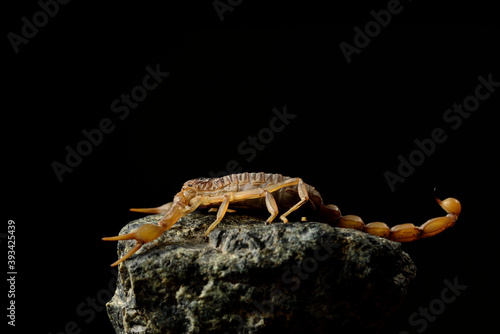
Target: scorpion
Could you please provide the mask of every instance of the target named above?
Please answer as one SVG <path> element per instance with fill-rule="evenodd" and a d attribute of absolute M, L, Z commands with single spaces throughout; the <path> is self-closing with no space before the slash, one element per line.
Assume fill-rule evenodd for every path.
<path fill-rule="evenodd" d="M 441 201 L 435 196 L 436 201 L 448 215 L 431 219 L 419 226 L 409 223 L 397 225 L 391 228 L 383 222 L 372 222 L 365 225 L 362 219 L 355 215 L 346 215 L 342 216 L 338 207 L 332 204 L 324 204 L 320 193 L 313 187 L 305 183 L 301 178 L 284 176 L 280 174 L 244 172 L 225 176 L 218 178 L 198 178 L 185 182 L 180 192 L 175 195 L 173 201 L 156 208 L 130 209 L 130 211 L 163 215 L 156 225 L 152 224 L 145 224 L 128 234 L 103 238 L 104 241 L 135 240 L 136 244 L 131 250 L 110 266 L 115 266 L 123 262 L 139 250 L 143 245 L 156 239 L 175 224 L 182 217 L 198 209 L 207 208 L 218 208 L 215 221 L 209 226 L 205 233 L 205 238 L 218 225 L 228 211 L 229 207 L 262 210 L 266 208 L 270 215 L 265 224 L 270 224 L 278 214 L 280 209 L 287 210 L 279 217 L 284 224 L 288 222 L 287 216 L 303 206 L 312 217 L 318 221 L 334 226 L 359 230 L 380 237 L 399 242 L 408 242 L 433 236 L 454 225 L 461 211 L 461 203 L 456 199 L 451 197 Z"/>

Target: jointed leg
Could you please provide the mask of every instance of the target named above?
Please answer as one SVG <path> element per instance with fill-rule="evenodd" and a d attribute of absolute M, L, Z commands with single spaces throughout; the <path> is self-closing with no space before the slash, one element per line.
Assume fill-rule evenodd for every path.
<path fill-rule="evenodd" d="M 254 197 L 258 198 L 264 196 L 265 200 L 266 206 L 271 215 L 267 220 L 266 223 L 270 223 L 275 218 L 278 213 L 278 208 L 275 200 L 271 193 L 267 191 L 260 191 L 252 194 L 248 194 L 247 198 Z M 230 196 L 225 196 L 217 212 L 216 220 L 211 224 L 205 233 L 205 237 L 218 225 L 223 218 L 226 212 L 229 210 L 228 207 L 230 201 L 236 197 L 234 193 L 231 193 Z"/>
<path fill-rule="evenodd" d="M 270 185 L 263 189 L 260 188 L 256 189 L 232 193 L 228 195 L 218 196 L 206 199 L 210 203 L 222 203 L 218 211 L 217 218 L 210 226 L 205 234 L 205 236 L 209 234 L 211 230 L 216 227 L 223 217 L 226 211 L 230 201 L 241 201 L 247 199 L 252 199 L 265 197 L 266 206 L 271 215 L 266 222 L 269 223 L 275 218 L 278 213 L 278 208 L 275 200 L 271 193 L 282 188 L 298 184 L 299 195 L 302 200 L 280 217 L 286 224 L 287 221 L 286 216 L 298 208 L 309 199 L 306 186 L 300 178 L 294 178 L 276 184 Z"/>
<path fill-rule="evenodd" d="M 270 192 L 266 191 L 265 192 L 265 200 L 266 206 L 268 210 L 271 215 L 266 221 L 266 224 L 270 224 L 278 214 L 278 209 L 277 204 L 273 196 Z"/>
<path fill-rule="evenodd" d="M 211 224 L 205 233 L 205 237 L 217 226 L 224 216 L 228 208 L 229 202 L 230 202 L 230 198 L 229 196 L 225 196 L 217 212 L 216 220 Z"/>
<path fill-rule="evenodd" d="M 301 200 L 297 203 L 291 208 L 286 212 L 280 216 L 280 219 L 285 223 L 289 222 L 288 221 L 287 216 L 291 213 L 296 210 L 305 203 L 309 200 L 308 192 L 305 183 L 300 178 L 290 179 L 289 181 L 297 182 L 298 193 Z"/>

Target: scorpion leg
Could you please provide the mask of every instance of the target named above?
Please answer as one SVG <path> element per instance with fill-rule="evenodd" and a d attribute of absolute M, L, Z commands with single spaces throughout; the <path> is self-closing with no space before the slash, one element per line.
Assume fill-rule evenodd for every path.
<path fill-rule="evenodd" d="M 267 187 L 272 189 L 268 191 L 274 191 L 280 188 L 288 186 L 297 184 L 298 193 L 301 200 L 297 203 L 286 212 L 279 217 L 284 223 L 288 222 L 287 216 L 291 213 L 299 208 L 305 203 L 309 200 L 309 195 L 305 183 L 299 178 L 295 178 L 283 182 L 273 186 Z"/>
<path fill-rule="evenodd" d="M 211 224 L 203 236 L 207 237 L 210 232 L 216 227 L 223 218 L 225 214 L 228 209 L 228 207 L 230 200 L 230 196 L 224 196 L 224 198 L 217 212 L 216 220 Z"/>
<path fill-rule="evenodd" d="M 246 193 L 242 195 L 242 193 L 237 194 L 231 193 L 230 196 L 225 195 L 223 200 L 217 212 L 216 220 L 211 224 L 205 233 L 205 237 L 218 225 L 223 218 L 225 214 L 228 210 L 229 202 L 235 199 L 252 198 L 265 197 L 266 206 L 268 210 L 271 215 L 266 221 L 267 224 L 271 223 L 278 213 L 278 209 L 277 204 L 274 198 L 270 192 L 265 190 L 260 190 L 258 191 L 253 191 Z"/>
<path fill-rule="evenodd" d="M 224 195 L 220 206 L 217 212 L 217 216 L 215 221 L 211 224 L 205 233 L 205 237 L 218 225 L 223 218 L 226 212 L 229 211 L 228 206 L 231 201 L 240 201 L 246 199 L 265 197 L 266 206 L 268 210 L 271 215 L 266 221 L 267 224 L 271 223 L 273 219 L 277 216 L 279 210 L 276 202 L 270 191 L 261 189 L 257 189 L 253 190 L 245 191 L 235 193 L 231 193 L 228 195 Z M 216 203 L 220 201 L 220 197 L 214 197 L 206 201 L 210 201 L 208 202 Z M 281 185 L 282 188 L 288 185 Z M 280 188 L 274 189 L 276 190 Z"/>
<path fill-rule="evenodd" d="M 265 192 L 265 200 L 266 206 L 270 214 L 271 214 L 270 217 L 266 220 L 266 224 L 270 224 L 277 215 L 279 210 L 276 202 L 274 198 L 270 192 L 266 191 Z"/>

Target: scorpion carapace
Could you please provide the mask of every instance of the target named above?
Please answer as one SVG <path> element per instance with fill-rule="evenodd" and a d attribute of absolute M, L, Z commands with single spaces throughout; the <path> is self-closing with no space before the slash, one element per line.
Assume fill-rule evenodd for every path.
<path fill-rule="evenodd" d="M 228 175 L 220 178 L 199 178 L 185 182 L 180 192 L 175 195 L 173 201 L 157 208 L 139 209 L 129 209 L 137 212 L 163 214 L 157 225 L 149 224 L 143 225 L 133 232 L 125 235 L 103 238 L 107 241 L 127 240 L 132 239 L 136 240 L 136 246 L 111 266 L 115 266 L 128 258 L 141 248 L 143 244 L 153 241 L 170 228 L 182 217 L 199 208 L 209 208 L 218 207 L 215 221 L 207 229 L 205 237 L 216 227 L 223 218 L 229 207 L 266 210 L 271 214 L 265 223 L 271 223 L 280 210 L 285 211 L 279 218 L 285 223 L 289 222 L 286 216 L 303 206 L 309 218 L 335 226 L 360 230 L 371 234 L 398 242 L 407 242 L 433 236 L 454 225 L 461 211 L 461 204 L 456 198 L 448 198 L 442 201 L 436 198 L 439 205 L 446 211 L 447 215 L 431 219 L 420 226 L 416 226 L 410 223 L 398 225 L 390 228 L 383 222 L 373 222 L 365 225 L 360 217 L 352 215 L 341 216 L 339 208 L 335 205 L 325 205 L 318 191 L 313 187 L 303 182 L 301 178 L 291 178 L 280 174 L 262 173 L 245 173 Z"/>

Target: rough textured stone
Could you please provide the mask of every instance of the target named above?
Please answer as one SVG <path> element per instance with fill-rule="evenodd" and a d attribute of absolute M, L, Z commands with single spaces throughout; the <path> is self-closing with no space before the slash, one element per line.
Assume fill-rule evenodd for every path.
<path fill-rule="evenodd" d="M 195 212 L 183 218 L 158 239 L 146 245 L 135 255 L 120 266 L 117 288 L 114 296 L 107 306 L 108 314 L 117 333 L 288 333 L 377 332 L 391 314 L 395 312 L 405 295 L 408 285 L 415 275 L 416 268 L 408 255 L 401 250 L 400 244 L 353 230 L 335 228 L 325 224 L 310 222 L 284 224 L 278 221 L 266 226 L 260 218 L 229 213 L 208 238 L 203 238 L 203 232 L 215 218 L 215 214 Z M 121 234 L 128 233 L 144 223 L 155 223 L 161 216 L 151 215 L 130 223 L 122 229 Z M 120 257 L 133 246 L 134 241 L 125 241 L 118 244 L 118 253 Z"/>

